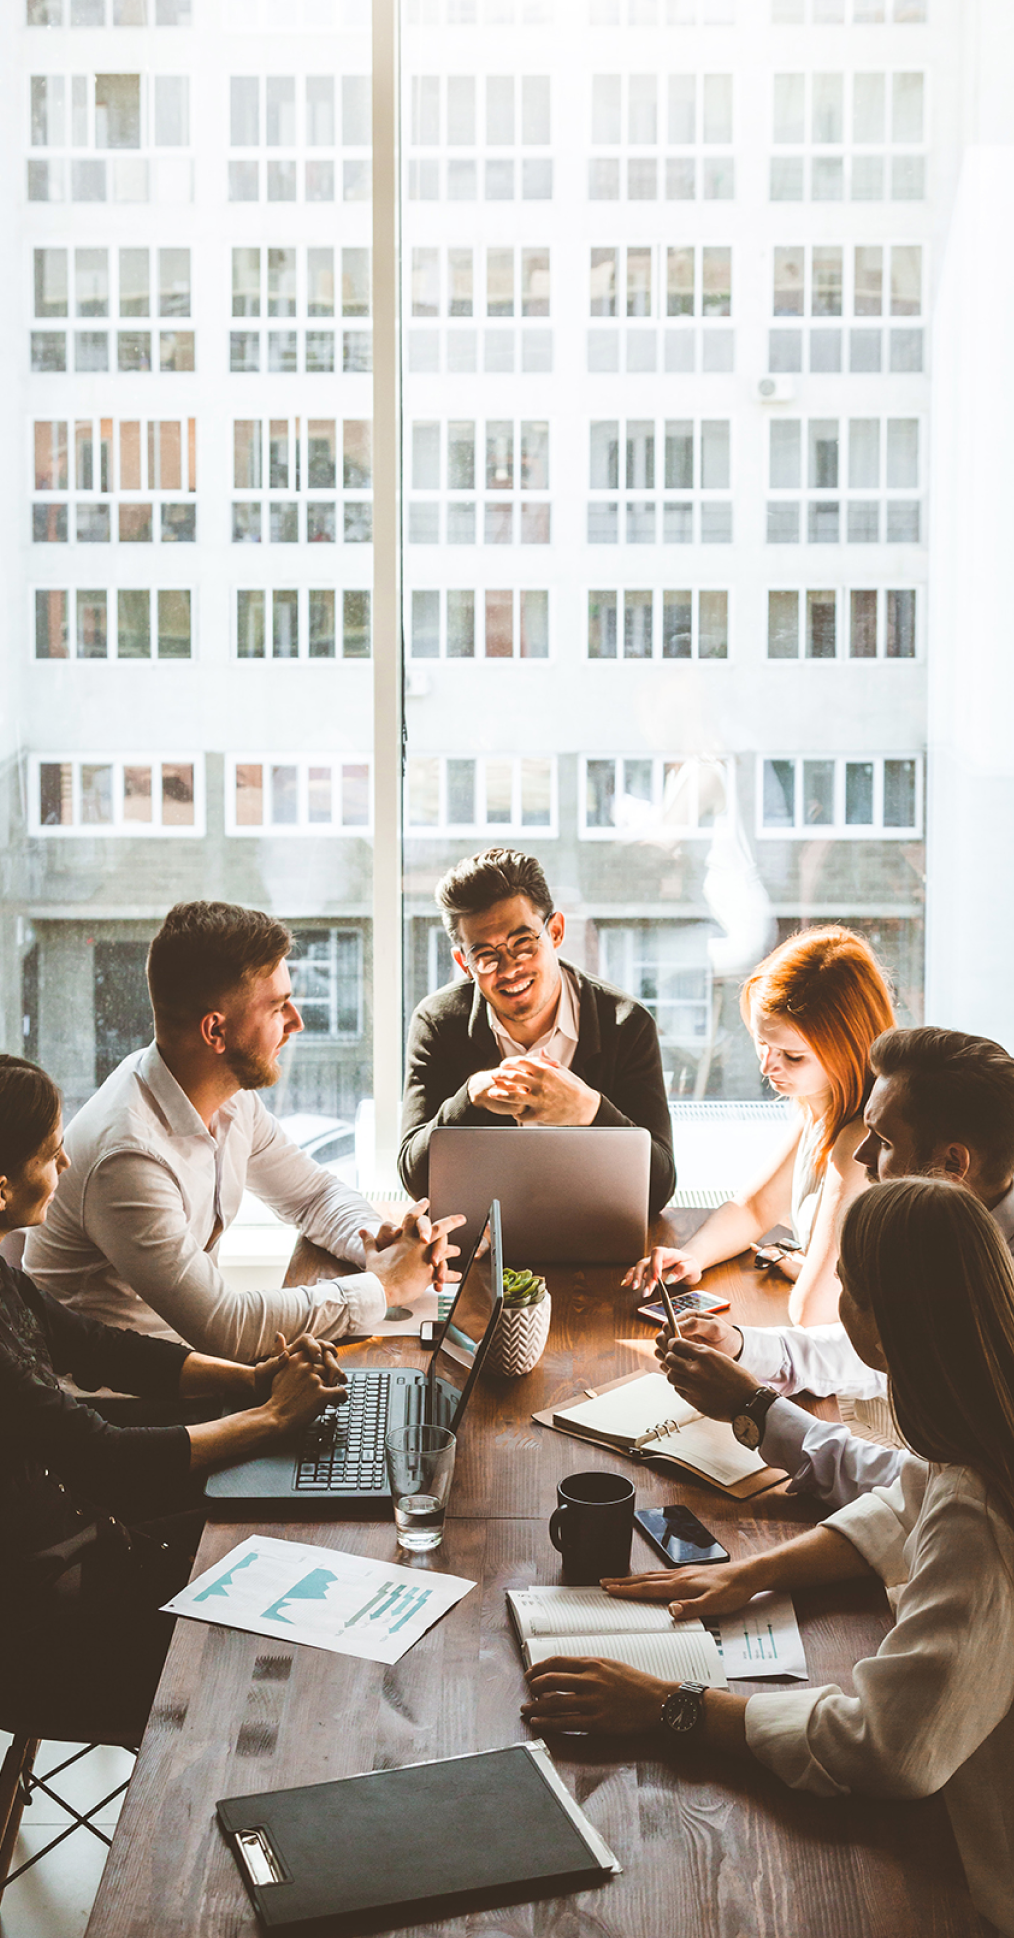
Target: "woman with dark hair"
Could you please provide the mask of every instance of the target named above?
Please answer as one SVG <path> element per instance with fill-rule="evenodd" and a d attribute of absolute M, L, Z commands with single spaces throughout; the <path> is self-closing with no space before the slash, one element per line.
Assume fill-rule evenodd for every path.
<path fill-rule="evenodd" d="M 737 1255 L 778 1224 L 791 1225 L 796 1247 L 759 1254 L 759 1262 L 771 1264 L 794 1282 L 788 1310 L 794 1324 L 811 1326 L 837 1318 L 837 1217 L 868 1181 L 855 1155 L 866 1134 L 862 1113 L 871 1079 L 868 1060 L 871 1043 L 894 1022 L 890 992 L 873 950 L 862 936 L 837 924 L 804 929 L 778 946 L 748 977 L 740 992 L 741 1014 L 755 1042 L 762 1075 L 778 1095 L 796 1104 L 791 1126 L 766 1167 L 737 1196 L 711 1213 L 684 1249 L 657 1247 L 626 1274 L 623 1283 L 641 1292 L 664 1274 L 693 1286 L 707 1267 Z"/>
<path fill-rule="evenodd" d="M 172 1342 L 105 1326 L 64 1307 L 0 1257 L 0 1537 L 4 1558 L 0 1598 L 0 1716 L 6 1726 L 56 1733 L 61 1715 L 87 1704 L 111 1741 L 139 1742 L 173 1626 L 158 1608 L 187 1581 L 200 1527 L 198 1475 L 211 1466 L 245 1457 L 312 1418 L 345 1384 L 330 1346 L 310 1338 L 287 1345 L 279 1334 L 274 1356 L 253 1368 L 210 1358 Z M 0 1057 L 0 1235 L 43 1223 L 67 1159 L 63 1150 L 61 1093 L 41 1068 L 5 1054 Z M 104 1386 L 169 1403 L 218 1396 L 245 1410 L 194 1425 L 116 1426 L 60 1386 L 60 1373 L 88 1391 Z"/>
<path fill-rule="evenodd" d="M 909 1452 L 891 1485 L 872 1488 L 798 1539 L 725 1567 L 666 1571 L 604 1584 L 627 1598 L 667 1601 L 675 1619 L 708 1618 L 734 1611 L 763 1589 L 792 1590 L 874 1572 L 893 1593 L 897 1621 L 875 1657 L 856 1664 L 851 1697 L 834 1685 L 750 1697 L 712 1688 L 691 1697 L 616 1663 L 558 1657 L 529 1672 L 532 1699 L 523 1712 L 537 1727 L 625 1732 L 659 1722 L 722 1751 L 757 1757 L 791 1787 L 830 1797 L 854 1793 L 901 1799 L 944 1794 L 976 1907 L 1005 1934 L 1014 1934 L 1014 1263 L 993 1218 L 970 1192 L 938 1179 L 903 1179 L 874 1186 L 849 1206 L 840 1238 L 841 1320 L 865 1363 L 886 1370 L 894 1413 Z M 722 1354 L 666 1335 L 658 1346 L 673 1385 L 716 1419 L 737 1416 L 736 1366 Z"/>

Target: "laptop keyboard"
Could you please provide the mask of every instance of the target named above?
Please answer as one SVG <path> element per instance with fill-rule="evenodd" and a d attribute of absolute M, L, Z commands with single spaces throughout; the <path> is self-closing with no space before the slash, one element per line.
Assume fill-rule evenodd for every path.
<path fill-rule="evenodd" d="M 341 1404 L 327 1408 L 306 1428 L 297 1460 L 294 1481 L 296 1491 L 324 1492 L 337 1489 L 364 1492 L 386 1492 L 384 1445 L 391 1390 L 391 1374 L 384 1372 L 351 1372 L 348 1377 L 348 1399 Z M 421 1380 L 408 1385 L 404 1423 L 411 1424 L 422 1420 L 425 1388 Z"/>

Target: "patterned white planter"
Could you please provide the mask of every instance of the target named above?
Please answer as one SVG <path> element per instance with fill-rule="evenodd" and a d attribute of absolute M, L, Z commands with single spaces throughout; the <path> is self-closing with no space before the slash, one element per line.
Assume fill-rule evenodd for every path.
<path fill-rule="evenodd" d="M 532 1371 L 542 1356 L 548 1337 L 551 1315 L 551 1298 L 548 1292 L 538 1305 L 513 1309 L 503 1309 L 485 1361 L 485 1367 L 490 1371 L 508 1376 L 521 1376 Z"/>

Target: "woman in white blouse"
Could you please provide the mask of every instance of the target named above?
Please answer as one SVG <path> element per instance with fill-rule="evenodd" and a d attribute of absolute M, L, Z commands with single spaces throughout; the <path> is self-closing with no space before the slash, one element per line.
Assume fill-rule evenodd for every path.
<path fill-rule="evenodd" d="M 911 1451 L 893 1485 L 865 1493 L 811 1531 L 777 1548 L 726 1567 L 663 1572 L 610 1586 L 638 1598 L 669 1601 L 675 1619 L 728 1613 L 763 1589 L 790 1590 L 874 1572 L 884 1581 L 896 1609 L 896 1623 L 875 1657 L 856 1664 L 853 1697 L 833 1685 L 753 1696 L 708 1688 L 699 1698 L 693 1736 L 713 1747 L 758 1758 L 792 1787 L 821 1794 L 915 1798 L 943 1791 L 976 1907 L 1004 1934 L 1014 1933 L 1014 1264 L 992 1218 L 970 1193 L 938 1180 L 906 1178 L 874 1187 L 851 1204 L 840 1231 L 841 1319 L 863 1360 L 886 1371 L 899 1427 Z M 522 1711 L 534 1726 L 621 1733 L 658 1722 L 672 1687 L 615 1663 L 559 1657 L 529 1672 L 531 1698 Z"/>

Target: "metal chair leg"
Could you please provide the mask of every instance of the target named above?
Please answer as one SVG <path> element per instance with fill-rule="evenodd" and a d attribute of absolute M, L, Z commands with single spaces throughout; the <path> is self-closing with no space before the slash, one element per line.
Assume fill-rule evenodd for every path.
<path fill-rule="evenodd" d="M 25 1805 L 29 1800 L 29 1790 L 34 1764 L 41 1741 L 25 1736 L 15 1736 L 0 1768 L 0 1898 L 9 1879 L 11 1863 Z"/>

